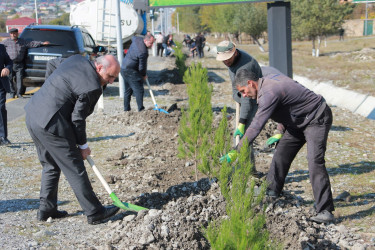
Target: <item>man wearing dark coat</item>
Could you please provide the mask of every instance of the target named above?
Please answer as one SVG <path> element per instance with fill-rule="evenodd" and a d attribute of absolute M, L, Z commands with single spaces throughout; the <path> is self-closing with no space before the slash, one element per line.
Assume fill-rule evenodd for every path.
<path fill-rule="evenodd" d="M 12 61 L 7 53 L 4 45 L 0 44 L 0 145 L 7 145 L 11 144 L 9 140 L 7 138 L 7 121 L 6 98 L 6 93 L 11 91 L 10 90 L 10 86 L 9 77 L 8 77 L 12 69 L 13 64 Z"/>
<path fill-rule="evenodd" d="M 147 77 L 147 61 L 149 54 L 147 49 L 151 48 L 155 39 L 151 34 L 147 34 L 144 38 L 135 36 L 132 39 L 132 43 L 125 57 L 122 62 L 121 69 L 121 74 L 125 81 L 124 106 L 124 111 L 131 111 L 130 103 L 131 99 L 131 96 L 134 92 L 138 108 L 138 112 L 144 110 L 143 102 L 144 92 L 144 88 L 143 84 Z"/>
<path fill-rule="evenodd" d="M 32 48 L 39 47 L 44 45 L 48 45 L 50 43 L 47 41 L 44 42 L 40 41 L 27 41 L 23 39 L 18 37 L 19 36 L 18 29 L 13 28 L 9 30 L 10 38 L 6 39 L 2 42 L 5 46 L 9 56 L 13 62 L 13 68 L 10 75 L 11 87 L 10 85 L 11 90 L 11 94 L 14 99 L 16 95 L 19 98 L 23 98 L 22 96 L 24 93 L 26 88 L 23 85 L 23 80 L 25 64 L 25 58 L 27 54 L 27 49 Z M 15 82 L 13 82 L 13 78 L 15 78 Z"/>
<path fill-rule="evenodd" d="M 116 58 L 111 55 L 99 57 L 93 62 L 80 55 L 74 55 L 64 60 L 46 80 L 42 87 L 33 96 L 25 107 L 26 115 L 26 125 L 37 149 L 39 159 L 43 167 L 40 196 L 40 205 L 37 215 L 37 220 L 46 221 L 49 217 L 58 218 L 66 216 L 68 212 L 57 210 L 57 198 L 59 177 L 62 171 L 66 177 L 87 217 L 88 224 L 97 224 L 112 216 L 119 210 L 116 206 L 103 207 L 94 192 L 90 182 L 83 162 L 91 152 L 87 144 L 86 125 L 86 118 L 92 113 L 97 102 L 102 93 L 102 87 L 108 83 L 113 83 L 120 71 L 120 66 Z"/>

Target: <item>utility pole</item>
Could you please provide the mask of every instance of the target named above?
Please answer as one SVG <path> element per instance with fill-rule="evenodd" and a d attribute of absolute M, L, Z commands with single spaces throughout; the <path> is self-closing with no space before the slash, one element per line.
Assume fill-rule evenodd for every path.
<path fill-rule="evenodd" d="M 367 36 L 367 32 L 368 20 L 368 1 L 366 0 L 366 8 L 365 17 L 365 21 L 364 26 L 365 24 L 364 34 L 365 32 L 364 36 Z"/>
<path fill-rule="evenodd" d="M 39 24 L 38 21 L 38 16 L 37 5 L 36 1 L 38 0 L 34 0 L 35 7 L 36 21 L 37 26 Z"/>
<path fill-rule="evenodd" d="M 117 55 L 119 63 L 121 64 L 123 59 L 123 47 L 122 40 L 121 21 L 120 4 L 120 0 L 116 0 L 116 9 L 117 29 Z M 119 74 L 119 94 L 120 98 L 123 98 L 124 96 L 124 80 L 121 74 Z"/>
<path fill-rule="evenodd" d="M 179 14 L 177 11 L 177 33 L 179 36 Z"/>

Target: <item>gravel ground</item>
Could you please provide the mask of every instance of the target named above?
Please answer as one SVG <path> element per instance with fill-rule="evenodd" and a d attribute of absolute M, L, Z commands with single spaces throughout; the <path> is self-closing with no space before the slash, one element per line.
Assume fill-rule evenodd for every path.
<path fill-rule="evenodd" d="M 5 249 L 172 249 L 210 249 L 209 243 L 205 240 L 201 231 L 212 219 L 225 218 L 225 202 L 216 183 L 200 174 L 197 182 L 191 162 L 177 158 L 178 125 L 181 113 L 177 108 L 168 115 L 152 110 L 152 101 L 148 93 L 145 98 L 145 106 L 150 109 L 140 113 L 122 111 L 122 101 L 118 96 L 118 84 L 106 88 L 104 99 L 104 111 L 99 110 L 87 119 L 88 139 L 96 164 L 120 200 L 146 207 L 151 210 L 136 213 L 123 210 L 110 220 L 100 225 L 89 225 L 66 179 L 62 176 L 59 189 L 59 207 L 69 212 L 69 217 L 40 223 L 36 220 L 41 172 L 41 167 L 33 144 L 25 126 L 24 117 L 9 123 L 9 139 L 14 143 L 9 147 L 0 147 L 0 248 Z M 284 249 L 375 249 L 375 192 L 375 181 L 374 174 L 375 160 L 373 143 L 375 122 L 333 106 L 334 124 L 330 133 L 327 154 L 327 168 L 331 177 L 333 193 L 336 198 L 336 224 L 320 225 L 309 221 L 313 199 L 307 171 L 306 150 L 302 150 L 292 165 L 282 197 L 270 203 L 266 211 L 268 217 L 267 224 L 273 240 L 283 243 Z M 158 105 L 167 110 L 175 103 L 179 107 L 186 105 L 187 100 L 184 83 L 180 85 L 173 69 L 173 58 L 149 58 L 149 77 Z M 220 109 L 227 104 L 230 118 L 234 118 L 234 104 L 231 100 L 229 79 L 225 68 L 209 56 L 200 61 L 209 71 L 209 78 L 214 87 L 212 100 L 215 123 L 220 120 Z M 256 141 L 257 169 L 266 173 L 273 152 L 262 150 L 266 138 L 273 133 L 274 124 L 270 122 Z M 102 203 L 107 205 L 112 202 L 90 167 L 86 164 L 95 191 Z M 133 99 L 131 107 L 136 107 Z"/>

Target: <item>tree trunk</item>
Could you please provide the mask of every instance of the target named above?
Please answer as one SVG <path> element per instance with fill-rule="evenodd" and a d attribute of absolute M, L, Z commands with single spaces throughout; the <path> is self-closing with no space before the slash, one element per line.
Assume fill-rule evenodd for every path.
<path fill-rule="evenodd" d="M 321 42 L 321 38 L 322 37 L 318 36 L 318 44 L 317 48 L 316 57 L 319 57 L 320 51 Z"/>
<path fill-rule="evenodd" d="M 324 47 L 327 47 L 327 36 L 325 34 L 324 39 Z"/>
<path fill-rule="evenodd" d="M 261 52 L 265 52 L 264 48 L 263 47 L 259 42 L 258 39 L 254 38 L 256 37 L 251 36 L 254 41 L 258 46 L 261 51 Z"/>
<path fill-rule="evenodd" d="M 315 47 L 315 38 L 312 38 L 312 55 L 314 58 L 316 54 Z"/>

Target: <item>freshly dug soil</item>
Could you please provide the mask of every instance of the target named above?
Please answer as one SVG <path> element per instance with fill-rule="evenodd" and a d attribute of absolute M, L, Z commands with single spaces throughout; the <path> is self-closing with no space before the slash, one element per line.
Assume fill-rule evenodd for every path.
<path fill-rule="evenodd" d="M 0 183 L 1 187 L 0 214 L 0 247 L 4 249 L 53 249 L 57 248 L 80 249 L 210 249 L 209 243 L 204 237 L 203 229 L 213 220 L 226 218 L 225 201 L 220 192 L 219 184 L 200 173 L 196 182 L 193 161 L 177 158 L 178 130 L 181 113 L 180 109 L 187 104 L 186 85 L 182 84 L 174 69 L 174 58 L 159 58 L 149 57 L 149 77 L 156 100 L 161 108 L 169 110 L 169 115 L 152 109 L 153 105 L 149 94 L 146 93 L 145 101 L 146 111 L 140 112 L 123 112 L 122 100 L 118 98 L 118 85 L 108 86 L 104 96 L 104 110 L 95 112 L 87 121 L 88 138 L 94 161 L 120 200 L 143 206 L 149 209 L 137 213 L 123 210 L 104 224 L 93 226 L 87 224 L 86 219 L 67 181 L 62 176 L 59 191 L 59 208 L 69 211 L 69 217 L 63 219 L 40 222 L 36 221 L 36 214 L 39 204 L 38 198 L 41 170 L 33 144 L 22 119 L 12 122 L 9 127 L 10 138 L 14 143 L 9 147 L 0 147 L 1 161 Z M 311 222 L 313 200 L 307 174 L 306 149 L 302 149 L 298 155 L 287 179 L 282 198 L 268 201 L 266 226 L 273 241 L 282 244 L 284 249 L 374 249 L 373 235 L 367 234 L 363 227 L 347 227 L 343 223 L 350 218 L 337 216 L 336 224 L 325 225 Z M 220 110 L 227 105 L 231 129 L 234 130 L 234 104 L 231 98 L 231 88 L 225 66 L 216 64 L 213 55 L 199 61 L 208 68 L 210 82 L 215 86 L 212 98 L 214 118 L 214 123 L 218 124 L 221 118 Z M 270 121 L 255 142 L 257 170 L 266 174 L 272 158 L 273 149 L 264 148 L 265 142 L 274 132 L 275 124 Z M 332 107 L 334 115 L 341 122 L 334 124 L 338 129 L 344 123 L 369 136 L 375 137 L 375 133 L 365 127 L 375 125 L 374 123 L 336 107 Z M 346 153 L 347 148 L 335 142 L 340 140 L 348 130 L 337 129 L 331 133 L 327 155 L 333 163 L 337 161 L 335 157 Z M 111 200 L 87 163 L 87 168 L 94 190 L 103 204 L 110 204 Z M 336 197 L 341 191 L 337 178 L 332 183 Z M 366 154 L 366 143 L 364 148 L 358 149 L 358 154 Z M 369 155 L 368 162 L 374 162 L 373 156 Z M 132 108 L 137 107 L 133 99 Z"/>

